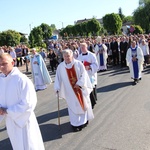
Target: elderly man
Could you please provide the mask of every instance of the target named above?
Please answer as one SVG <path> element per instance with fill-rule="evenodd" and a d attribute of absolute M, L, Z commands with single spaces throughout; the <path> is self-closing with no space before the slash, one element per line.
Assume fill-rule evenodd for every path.
<path fill-rule="evenodd" d="M 80 61 L 74 59 L 72 50 L 66 49 L 68 50 L 63 50 L 63 55 L 64 61 L 58 65 L 57 71 L 56 72 L 56 76 L 54 86 L 55 91 L 60 94 L 58 95 L 63 98 L 67 101 L 68 106 L 68 110 L 70 119 L 71 126 L 73 127 L 74 131 L 79 131 L 86 126 L 87 126 L 88 122 L 88 120 L 95 118 L 94 117 L 89 96 L 92 90 L 92 86 L 89 78 L 84 66 L 83 65 Z"/>
<path fill-rule="evenodd" d="M 41 55 L 37 53 L 35 48 L 32 49 L 32 54 L 30 58 L 30 61 L 32 73 L 33 81 L 35 86 L 35 90 L 37 91 L 39 90 L 43 90 L 47 88 L 47 84 L 50 84 L 52 81 L 48 71 L 45 64 L 43 59 Z"/>
<path fill-rule="evenodd" d="M 29 78 L 18 70 L 18 68 L 14 67 L 14 62 L 12 58 L 9 54 L 5 53 L 4 53 L 0 55 L 0 71 L 2 72 L 0 75 L 0 122 L 5 118 L 6 125 L 7 129 L 7 132 L 11 142 L 13 150 L 45 150 L 39 127 L 35 116 L 34 111 L 37 101 L 36 93 L 33 84 Z"/>

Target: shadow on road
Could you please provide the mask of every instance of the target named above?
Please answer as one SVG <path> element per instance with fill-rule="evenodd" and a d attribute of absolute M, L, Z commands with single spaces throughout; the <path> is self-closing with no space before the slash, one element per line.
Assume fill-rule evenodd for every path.
<path fill-rule="evenodd" d="M 53 112 L 37 117 L 38 123 L 43 125 L 40 125 L 41 135 L 42 133 L 43 141 L 45 142 L 58 139 L 62 138 L 62 134 L 63 135 L 74 131 L 72 129 L 70 123 L 70 122 L 65 123 L 61 124 L 61 117 L 68 116 L 68 109 L 67 108 L 60 110 L 60 126 L 57 124 L 41 124 L 44 123 L 50 120 L 58 118 L 58 113 L 57 111 Z"/>
<path fill-rule="evenodd" d="M 59 125 L 61 126 L 54 124 L 48 124 L 40 125 L 40 128 L 44 143 L 45 142 L 50 141 L 62 138 L 62 134 L 63 135 L 74 131 L 72 129 L 69 122 L 66 123 Z"/>
<path fill-rule="evenodd" d="M 99 88 L 97 88 L 97 91 L 98 93 L 105 92 L 113 91 L 127 86 L 130 86 L 134 83 L 132 82 L 121 82 L 123 83 L 118 83 L 112 84 Z"/>
<path fill-rule="evenodd" d="M 5 139 L 0 141 L 0 150 L 12 150 L 12 148 L 9 138 Z"/>
<path fill-rule="evenodd" d="M 46 122 L 53 119 L 58 118 L 58 111 L 54 111 L 56 112 L 50 112 L 52 113 L 45 114 L 41 116 L 37 117 L 37 120 L 39 124 Z M 60 117 L 67 116 L 68 114 L 68 109 L 66 108 L 61 110 L 60 111 Z"/>
<path fill-rule="evenodd" d="M 108 75 L 113 76 L 122 74 L 129 73 L 129 69 L 126 67 L 124 68 L 116 68 L 112 70 L 113 69 L 108 69 L 108 71 L 102 72 L 99 73 L 99 76 Z"/>

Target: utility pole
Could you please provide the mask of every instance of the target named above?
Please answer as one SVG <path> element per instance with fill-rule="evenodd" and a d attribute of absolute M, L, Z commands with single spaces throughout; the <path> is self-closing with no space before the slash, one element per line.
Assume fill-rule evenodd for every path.
<path fill-rule="evenodd" d="M 29 24 L 30 31 L 31 33 L 31 24 Z"/>
<path fill-rule="evenodd" d="M 60 21 L 62 24 L 62 29 L 64 27 L 63 24 L 63 23 L 64 22 Z"/>

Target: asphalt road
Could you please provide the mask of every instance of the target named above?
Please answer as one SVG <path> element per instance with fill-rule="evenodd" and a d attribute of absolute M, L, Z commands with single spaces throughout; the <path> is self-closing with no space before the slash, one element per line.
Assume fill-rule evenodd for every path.
<path fill-rule="evenodd" d="M 97 84 L 98 99 L 97 103 L 93 111 L 94 111 L 95 118 L 89 122 L 89 124 L 86 128 L 79 132 L 74 132 L 70 126 L 66 103 L 64 99 L 60 100 L 60 127 L 58 124 L 57 98 L 53 90 L 53 82 L 46 90 L 37 92 L 38 102 L 35 111 L 40 128 L 43 137 L 45 148 L 47 150 L 150 150 L 150 67 L 147 67 L 143 72 L 142 80 L 138 84 L 134 86 L 130 77 L 128 68 L 109 68 L 108 71 L 98 73 L 98 86 Z M 7 134 L 4 122 L 0 124 L 0 150 L 12 150 Z M 52 79 L 54 80 L 55 75 L 50 72 Z M 28 74 L 29 78 L 31 78 L 31 74 Z"/>

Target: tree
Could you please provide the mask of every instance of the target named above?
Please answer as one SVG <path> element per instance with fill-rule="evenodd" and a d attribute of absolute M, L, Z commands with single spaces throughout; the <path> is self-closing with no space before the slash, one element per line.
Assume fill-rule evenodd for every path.
<path fill-rule="evenodd" d="M 98 21 L 94 18 L 92 19 L 91 20 L 87 22 L 87 31 L 88 33 L 92 33 L 94 36 L 97 32 L 101 32 L 99 31 L 103 28 L 102 27 L 99 21 Z"/>
<path fill-rule="evenodd" d="M 52 36 L 52 30 L 50 26 L 44 23 L 43 22 L 40 26 L 36 27 L 33 28 L 29 36 L 29 42 L 32 48 L 33 47 L 39 46 L 44 47 L 42 46 L 46 47 L 46 46 L 45 44 L 47 44 L 48 39 Z M 44 42 L 46 43 L 44 44 L 43 41 Z"/>
<path fill-rule="evenodd" d="M 134 21 L 133 16 L 126 16 L 125 18 L 124 16 L 123 23 L 129 22 L 134 23 Z"/>
<path fill-rule="evenodd" d="M 144 5 L 140 6 L 135 10 L 133 14 L 134 18 L 134 23 L 141 26 L 146 32 L 147 34 L 150 30 L 150 12 L 149 14 L 150 8 L 149 10 L 150 6 L 150 2 L 145 3 Z"/>
<path fill-rule="evenodd" d="M 113 14 L 107 14 L 103 17 L 103 21 L 104 27 L 107 31 L 112 33 L 113 34 L 119 34 L 119 33 L 121 30 L 122 25 L 122 21 L 119 15 L 117 14 L 111 13 Z"/>
<path fill-rule="evenodd" d="M 123 15 L 121 7 L 119 9 L 119 13 L 118 13 L 122 21 L 124 20 L 125 16 L 126 15 Z"/>
<path fill-rule="evenodd" d="M 40 26 L 42 30 L 42 32 L 43 40 L 47 41 L 52 35 L 52 29 L 48 24 L 42 23 Z"/>
<path fill-rule="evenodd" d="M 28 40 L 23 34 L 20 39 L 20 43 L 28 44 Z"/>
<path fill-rule="evenodd" d="M 55 24 L 51 24 L 50 26 L 52 30 L 52 31 L 56 30 L 56 28 Z"/>
<path fill-rule="evenodd" d="M 41 46 L 42 44 L 43 36 L 43 32 L 41 27 L 39 25 L 38 27 L 34 27 L 31 32 L 29 36 L 29 43 L 31 47 Z"/>
<path fill-rule="evenodd" d="M 149 2 L 150 2 L 150 0 L 139 0 L 139 5 L 142 6 L 143 4 L 143 6 Z"/>
<path fill-rule="evenodd" d="M 13 30 L 6 30 L 8 31 L 4 31 L 0 33 L 0 46 L 6 45 L 7 46 L 14 46 L 20 44 L 20 41 L 21 35 L 19 34 L 20 33 Z"/>
<path fill-rule="evenodd" d="M 133 34 L 143 34 L 143 29 L 138 25 L 132 25 L 134 28 Z"/>
<path fill-rule="evenodd" d="M 81 30 L 84 36 L 87 35 L 88 36 L 87 26 L 87 22 L 82 22 L 81 25 Z"/>
<path fill-rule="evenodd" d="M 73 32 L 72 29 L 73 25 L 68 25 L 65 29 L 66 32 L 68 36 L 71 36 Z"/>
<path fill-rule="evenodd" d="M 75 28 L 77 32 L 77 35 L 78 33 L 81 37 L 83 35 L 82 31 L 81 24 L 77 24 L 76 23 Z"/>
<path fill-rule="evenodd" d="M 78 33 L 76 29 L 75 24 L 72 28 L 72 32 L 73 36 L 77 36 L 77 32 Z"/>

